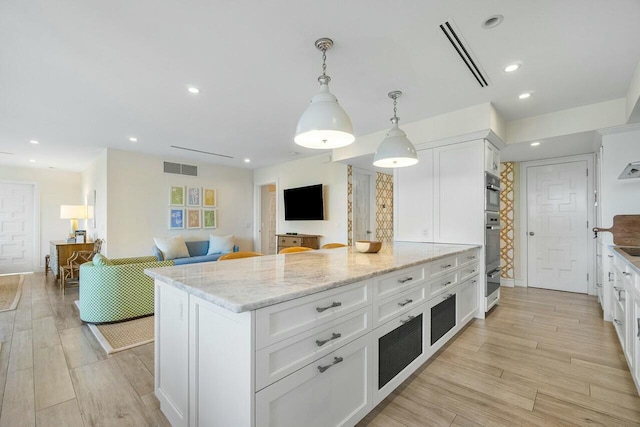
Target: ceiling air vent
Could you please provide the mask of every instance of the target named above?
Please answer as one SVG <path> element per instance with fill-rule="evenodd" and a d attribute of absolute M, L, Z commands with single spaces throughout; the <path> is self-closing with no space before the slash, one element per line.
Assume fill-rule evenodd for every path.
<path fill-rule="evenodd" d="M 470 53 L 470 49 L 465 46 L 451 24 L 447 21 L 439 26 L 464 63 L 480 86 L 484 88 L 488 86 L 488 82 L 481 72 L 476 60 L 473 59 Z"/>
<path fill-rule="evenodd" d="M 190 176 L 198 176 L 198 170 L 197 166 L 170 162 L 164 161 L 164 172 L 166 173 L 187 175 Z"/>

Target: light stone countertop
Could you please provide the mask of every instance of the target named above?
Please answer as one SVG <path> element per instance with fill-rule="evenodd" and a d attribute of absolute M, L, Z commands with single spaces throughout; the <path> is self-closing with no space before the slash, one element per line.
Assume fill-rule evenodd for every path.
<path fill-rule="evenodd" d="M 614 245 L 610 245 L 609 247 L 615 251 L 620 257 L 624 259 L 634 268 L 636 273 L 640 275 L 640 257 L 634 257 L 619 249 L 619 247 Z"/>
<path fill-rule="evenodd" d="M 258 257 L 146 269 L 145 274 L 233 312 L 249 311 L 345 285 L 408 267 L 460 253 L 473 248 L 482 248 L 478 245 L 465 245 L 397 242 L 392 245 L 384 246 L 378 254 L 369 254 L 359 253 L 352 247 L 311 251 L 280 255 L 271 255 Z"/>

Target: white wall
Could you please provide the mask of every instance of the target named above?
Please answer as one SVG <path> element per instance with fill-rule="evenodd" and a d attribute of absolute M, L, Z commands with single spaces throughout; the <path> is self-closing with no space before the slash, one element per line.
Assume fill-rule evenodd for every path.
<path fill-rule="evenodd" d="M 163 173 L 163 161 L 181 162 L 175 159 L 155 157 L 150 155 L 119 150 L 107 149 L 107 185 L 106 242 L 108 249 L 107 255 L 113 258 L 152 255 L 153 237 L 182 235 L 188 240 L 206 240 L 209 234 L 221 235 L 234 234 L 237 243 L 243 251 L 253 249 L 252 232 L 253 228 L 252 171 L 243 169 L 203 164 L 196 164 L 199 169 L 199 177 Z M 211 187 L 217 189 L 217 203 L 218 229 L 168 230 L 169 190 L 170 185 L 201 186 Z M 90 177 L 93 173 L 88 171 L 86 188 L 89 188 Z"/>
<path fill-rule="evenodd" d="M 602 140 L 600 201 L 602 214 L 599 226 L 606 228 L 611 227 L 613 222 L 613 216 L 624 214 L 640 214 L 640 178 L 619 180 L 618 177 L 627 164 L 634 161 L 640 161 L 640 130 L 627 132 L 608 134 L 603 135 Z M 601 233 L 603 241 L 607 244 L 613 244 L 612 233 Z"/>
<path fill-rule="evenodd" d="M 85 226 L 88 235 L 93 240 L 99 238 L 106 239 L 107 233 L 107 198 L 108 194 L 107 189 L 107 150 L 105 149 L 82 173 L 82 191 L 81 193 L 85 205 L 90 198 L 90 193 L 95 191 L 96 199 L 94 202 L 94 227 L 89 227 L 86 221 Z M 104 241 L 102 249 L 102 253 L 107 253 L 108 242 Z"/>
<path fill-rule="evenodd" d="M 75 205 L 82 205 L 84 201 L 81 196 L 81 177 L 80 173 L 37 168 L 15 167 L 3 165 L 0 169 L 0 180 L 36 184 L 37 200 L 39 204 L 39 235 L 37 235 L 36 265 L 40 271 L 44 271 L 44 256 L 49 254 L 50 240 L 63 240 L 68 236 L 70 224 L 68 220 L 60 219 L 60 205 L 64 204 Z"/>
<path fill-rule="evenodd" d="M 330 154 L 321 154 L 319 155 L 260 169 L 254 170 L 254 184 L 258 186 L 268 183 L 277 182 L 277 190 L 278 215 L 276 227 L 276 233 L 283 234 L 287 232 L 321 235 L 320 245 L 330 242 L 347 242 L 347 164 L 332 162 Z M 324 184 L 325 221 L 284 221 L 284 208 L 283 189 L 312 185 Z"/>

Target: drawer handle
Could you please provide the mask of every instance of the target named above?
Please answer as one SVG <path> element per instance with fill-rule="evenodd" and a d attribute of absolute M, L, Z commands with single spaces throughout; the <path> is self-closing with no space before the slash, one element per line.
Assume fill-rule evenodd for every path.
<path fill-rule="evenodd" d="M 317 345 L 320 347 L 329 342 L 333 340 L 337 339 L 341 337 L 341 334 L 339 333 L 332 333 L 332 337 L 324 340 L 316 340 Z"/>
<path fill-rule="evenodd" d="M 606 255 L 610 258 L 613 258 L 613 255 Z"/>
<path fill-rule="evenodd" d="M 411 315 L 406 319 L 404 319 L 400 320 L 400 323 L 403 324 L 407 323 L 414 319 L 416 317 L 412 315 Z M 639 325 L 640 323 L 640 318 L 639 320 Z"/>
<path fill-rule="evenodd" d="M 625 289 L 624 289 L 620 287 L 615 286 L 613 287 L 615 291 L 620 292 L 625 292 Z"/>
<path fill-rule="evenodd" d="M 441 268 L 444 269 L 452 267 L 452 264 L 445 264 L 447 265 L 442 265 Z"/>
<path fill-rule="evenodd" d="M 334 360 L 332 364 L 324 366 L 319 366 L 317 367 L 320 373 L 322 373 L 324 372 L 334 365 L 335 365 L 343 361 L 343 358 L 341 357 L 334 357 Z"/>
<path fill-rule="evenodd" d="M 403 302 L 399 302 L 398 305 L 403 307 L 413 302 L 413 300 L 411 299 L 407 299 Z"/>
<path fill-rule="evenodd" d="M 340 302 L 333 302 L 332 304 L 326 307 L 317 307 L 316 310 L 320 313 L 325 311 L 331 308 L 338 307 L 342 305 L 342 303 Z"/>
<path fill-rule="evenodd" d="M 467 259 L 472 260 L 476 259 L 476 256 L 468 256 Z"/>
<path fill-rule="evenodd" d="M 443 296 L 444 301 L 445 300 L 450 298 L 454 296 L 456 294 L 451 293 L 453 294 L 448 294 Z"/>
<path fill-rule="evenodd" d="M 638 324 L 637 331 L 637 337 L 640 338 L 640 318 L 637 318 L 637 326 Z"/>
<path fill-rule="evenodd" d="M 622 322 L 617 319 L 614 318 L 614 323 L 621 326 L 622 324 Z"/>
<path fill-rule="evenodd" d="M 398 282 L 401 283 L 405 283 L 409 281 L 412 281 L 413 279 L 413 277 L 409 277 L 402 279 L 398 279 Z"/>
<path fill-rule="evenodd" d="M 445 287 L 451 284 L 453 282 L 449 281 L 441 285 L 444 287 Z"/>
<path fill-rule="evenodd" d="M 602 287 L 602 284 L 601 283 L 597 283 L 597 285 L 596 286 L 600 288 Z"/>
<path fill-rule="evenodd" d="M 631 273 L 626 272 L 622 272 L 623 275 L 629 277 L 627 276 L 631 276 Z"/>

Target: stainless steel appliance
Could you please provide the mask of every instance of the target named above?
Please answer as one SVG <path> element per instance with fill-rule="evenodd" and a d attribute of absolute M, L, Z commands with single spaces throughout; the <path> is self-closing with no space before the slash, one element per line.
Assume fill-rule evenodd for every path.
<path fill-rule="evenodd" d="M 485 306 L 487 311 L 494 305 L 498 303 L 499 299 L 500 277 L 500 231 L 501 227 L 499 213 L 497 212 L 485 212 L 485 269 L 486 273 L 485 290 L 485 297 L 486 301 Z"/>
<path fill-rule="evenodd" d="M 499 212 L 500 208 L 500 179 L 492 174 L 485 172 L 485 211 Z"/>

